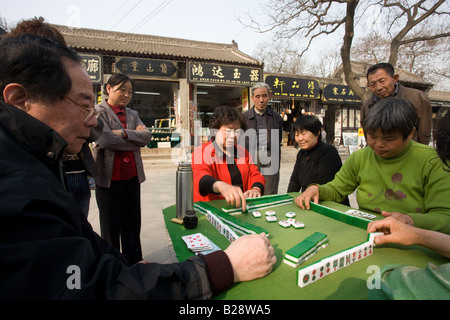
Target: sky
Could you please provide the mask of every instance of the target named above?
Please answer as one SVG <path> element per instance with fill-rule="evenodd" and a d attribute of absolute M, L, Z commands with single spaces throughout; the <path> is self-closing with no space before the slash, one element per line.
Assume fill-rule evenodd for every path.
<path fill-rule="evenodd" d="M 245 28 L 239 21 L 237 17 L 248 21 L 247 14 L 251 14 L 254 17 L 262 17 L 261 5 L 268 0 L 229 0 L 225 1 L 211 0 L 100 0 L 61 0 L 57 1 L 41 0 L 13 0 L 0 3 L 0 17 L 4 19 L 8 26 L 13 26 L 22 19 L 28 19 L 41 16 L 49 23 L 74 27 L 78 27 L 144 34 L 210 42 L 231 44 L 233 40 L 237 42 L 240 50 L 249 55 L 254 55 L 257 44 L 270 40 L 271 36 L 267 34 L 261 34 L 249 28 Z"/>

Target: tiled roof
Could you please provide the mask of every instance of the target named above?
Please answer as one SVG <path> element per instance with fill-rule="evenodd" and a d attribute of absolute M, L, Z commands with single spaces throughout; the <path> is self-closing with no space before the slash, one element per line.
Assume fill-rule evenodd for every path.
<path fill-rule="evenodd" d="M 62 33 L 68 45 L 74 49 L 87 52 L 90 51 L 115 55 L 129 55 L 145 57 L 154 56 L 183 60 L 217 61 L 226 63 L 263 66 L 260 61 L 238 50 L 237 45 L 233 44 L 225 44 L 195 41 L 173 38 L 155 36 L 107 31 L 82 28 L 70 28 L 66 26 L 53 25 Z"/>
<path fill-rule="evenodd" d="M 450 92 L 446 92 L 430 90 L 428 95 L 431 100 L 440 101 L 450 103 Z"/>

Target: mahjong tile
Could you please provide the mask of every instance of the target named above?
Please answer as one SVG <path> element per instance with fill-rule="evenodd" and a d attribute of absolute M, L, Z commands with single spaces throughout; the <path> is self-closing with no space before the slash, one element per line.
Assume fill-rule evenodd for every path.
<path fill-rule="evenodd" d="M 253 211 L 252 214 L 255 218 L 260 218 L 262 216 L 260 212 L 258 211 Z"/>
<path fill-rule="evenodd" d="M 291 225 L 296 229 L 301 229 L 305 227 L 303 223 L 299 221 L 294 221 Z"/>
<path fill-rule="evenodd" d="M 294 218 L 296 215 L 297 214 L 293 212 L 289 212 L 284 215 L 288 218 Z"/>
<path fill-rule="evenodd" d="M 283 221 L 279 221 L 279 225 L 285 228 L 287 228 L 291 226 L 291 223 L 287 222 L 289 221 L 281 220 Z"/>

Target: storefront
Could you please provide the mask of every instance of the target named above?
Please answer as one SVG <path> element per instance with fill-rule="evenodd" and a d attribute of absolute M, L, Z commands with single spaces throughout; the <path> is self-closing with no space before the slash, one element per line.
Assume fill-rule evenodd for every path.
<path fill-rule="evenodd" d="M 134 87 L 134 93 L 131 101 L 129 107 L 138 112 L 142 121 L 149 128 L 152 133 L 152 139 L 148 147 L 155 148 L 159 146 L 172 147 L 179 143 L 179 136 L 172 138 L 172 134 L 179 125 L 179 119 L 177 110 L 180 87 L 180 81 L 177 77 L 178 65 L 178 61 L 135 58 L 125 57 L 115 57 L 114 68 L 115 72 L 125 73 L 133 79 Z M 107 74 L 104 79 L 105 83 L 110 74 Z"/>
<path fill-rule="evenodd" d="M 202 130 L 201 135 L 206 139 L 209 134 L 208 130 L 211 118 L 215 108 L 219 106 L 229 106 L 244 111 L 250 107 L 249 90 L 254 84 L 263 81 L 263 71 L 261 67 L 250 67 L 235 65 L 228 65 L 215 63 L 193 62 L 189 62 L 188 67 L 188 80 L 192 94 L 191 105 L 191 132 L 195 131 L 193 125 L 197 125 Z"/>
<path fill-rule="evenodd" d="M 348 146 L 348 143 L 354 144 L 354 139 L 358 140 L 358 130 L 360 126 L 360 115 L 361 99 L 346 85 L 329 83 L 331 79 L 319 78 L 324 82 L 320 83 L 317 79 L 290 76 L 279 74 L 269 74 L 265 76 L 265 82 L 271 87 L 271 108 L 283 116 L 284 120 L 284 130 L 289 133 L 292 123 L 299 117 L 306 114 L 311 114 L 317 116 L 323 124 L 327 134 L 327 140 L 329 143 Z"/>
<path fill-rule="evenodd" d="M 320 90 L 319 80 L 308 78 L 291 77 L 282 75 L 272 74 L 267 74 L 265 77 L 265 83 L 268 84 L 271 89 L 271 98 L 270 105 L 272 109 L 280 114 L 283 118 L 283 130 L 285 131 L 287 138 L 287 144 L 289 145 L 293 143 L 293 136 L 290 135 L 290 131 L 293 123 L 303 114 L 315 114 L 322 120 L 325 112 L 319 108 Z"/>
<path fill-rule="evenodd" d="M 450 92 L 431 91 L 428 93 L 430 101 L 432 108 L 432 114 L 433 128 L 437 128 L 441 119 L 445 117 L 448 112 L 450 112 Z"/>
<path fill-rule="evenodd" d="M 360 127 L 360 116 L 361 100 L 347 85 L 333 84 L 326 84 L 323 89 L 321 103 L 323 108 L 328 109 L 328 117 L 323 121 L 327 128 L 328 138 L 329 136 L 328 142 L 338 145 L 342 144 L 346 147 L 358 144 L 358 131 Z"/>
<path fill-rule="evenodd" d="M 194 134 L 194 126 L 207 127 L 214 108 L 221 105 L 228 105 L 243 109 L 248 108 L 248 90 L 254 83 L 262 81 L 263 71 L 261 62 L 239 51 L 236 43 L 230 44 L 209 43 L 180 39 L 123 33 L 80 28 L 76 29 L 63 26 L 55 26 L 64 36 L 68 45 L 81 54 L 98 57 L 96 67 L 100 72 L 93 88 L 98 94 L 99 101 L 105 98 L 102 87 L 113 73 L 123 73 L 129 75 L 134 81 L 134 92 L 132 100 L 128 106 L 137 111 L 145 124 L 152 132 L 153 139 L 149 147 L 174 147 L 183 139 L 191 140 Z M 86 61 L 86 70 L 90 62 Z"/>

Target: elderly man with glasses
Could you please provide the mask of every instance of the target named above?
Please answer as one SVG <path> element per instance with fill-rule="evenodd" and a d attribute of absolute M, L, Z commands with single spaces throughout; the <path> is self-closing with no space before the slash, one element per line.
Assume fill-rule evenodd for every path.
<path fill-rule="evenodd" d="M 78 55 L 66 47 L 44 38 L 32 35 L 25 35 L 6 39 L 0 42 L 0 212 L 0 299 L 202 299 L 206 299 L 230 287 L 235 282 L 257 279 L 270 273 L 276 261 L 273 248 L 265 234 L 240 237 L 226 249 L 203 256 L 195 256 L 183 262 L 172 264 L 144 263 L 129 264 L 119 252 L 96 234 L 71 195 L 65 190 L 61 164 L 61 156 L 78 153 L 89 136 L 91 128 L 97 124 L 92 84 L 88 75 L 79 62 Z"/>

